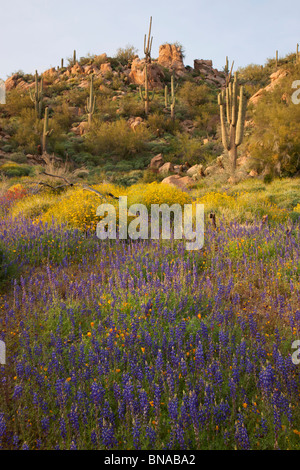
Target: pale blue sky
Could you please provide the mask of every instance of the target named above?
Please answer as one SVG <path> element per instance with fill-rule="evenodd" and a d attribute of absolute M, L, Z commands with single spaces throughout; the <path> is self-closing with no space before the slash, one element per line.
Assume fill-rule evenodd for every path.
<path fill-rule="evenodd" d="M 32 73 L 37 69 L 40 73 L 50 67 L 59 65 L 62 57 L 71 57 L 75 48 L 78 57 L 93 54 L 100 54 L 104 52 L 111 56 L 115 55 L 118 48 L 130 44 L 137 48 L 140 56 L 143 57 L 143 44 L 144 34 L 148 33 L 149 17 L 153 17 L 152 33 L 153 37 L 152 58 L 158 57 L 159 46 L 166 42 L 181 42 L 186 52 L 185 65 L 193 65 L 193 59 L 212 59 L 214 66 L 220 69 L 224 66 L 226 54 L 235 62 L 236 67 L 254 63 L 263 64 L 268 57 L 274 57 L 277 48 L 280 56 L 295 51 L 297 42 L 300 43 L 300 0 L 204 0 L 153 0 L 146 2 L 135 0 L 120 1 L 98 0 L 16 0 L 9 2 L 2 0 L 0 33 L 1 47 L 0 77 L 5 79 L 12 73 L 20 69 L 27 73 Z"/>

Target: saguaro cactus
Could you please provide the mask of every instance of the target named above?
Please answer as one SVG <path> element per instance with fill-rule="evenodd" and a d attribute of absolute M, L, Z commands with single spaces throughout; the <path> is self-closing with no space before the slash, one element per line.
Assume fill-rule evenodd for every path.
<path fill-rule="evenodd" d="M 169 99 L 168 93 L 168 89 L 166 85 L 165 90 L 165 104 L 167 109 L 169 103 L 170 105 L 171 115 L 171 119 L 174 120 L 175 118 L 175 102 L 176 104 L 175 90 L 177 89 L 178 83 L 175 88 L 174 83 L 175 75 L 173 70 L 173 72 L 171 78 L 171 94 Z"/>
<path fill-rule="evenodd" d="M 144 40 L 144 45 L 145 61 L 149 63 L 151 62 L 151 52 L 153 37 L 151 37 L 152 19 L 152 15 L 150 18 L 149 32 L 148 37 L 147 43 L 146 45 L 146 40 L 147 38 L 145 33 Z"/>
<path fill-rule="evenodd" d="M 90 94 L 87 100 L 86 110 L 88 114 L 88 126 L 90 127 L 92 120 L 92 116 L 95 110 L 95 101 L 96 99 L 94 95 L 93 80 L 94 78 L 92 74 L 91 78 L 90 89 Z"/>
<path fill-rule="evenodd" d="M 299 48 L 299 44 L 297 42 L 296 53 L 296 62 L 297 64 L 300 60 Z"/>
<path fill-rule="evenodd" d="M 238 146 L 242 143 L 244 130 L 246 108 L 247 104 L 243 86 L 240 87 L 239 94 L 239 104 L 238 101 L 238 87 L 237 74 L 235 74 L 233 82 L 231 80 L 218 96 L 218 103 L 220 107 L 220 116 L 223 148 L 228 151 L 234 172 L 236 168 L 237 152 Z"/>
<path fill-rule="evenodd" d="M 34 92 L 31 88 L 30 91 L 30 97 L 35 106 L 36 115 L 40 120 L 42 113 L 43 93 L 43 80 L 41 76 L 40 84 L 38 78 L 38 73 L 36 70 L 35 75 L 35 87 Z"/>
<path fill-rule="evenodd" d="M 45 110 L 44 123 L 42 139 L 42 149 L 43 153 L 47 152 L 47 138 L 52 134 L 53 130 L 54 129 L 49 130 L 48 123 L 48 107 L 46 107 Z"/>
<path fill-rule="evenodd" d="M 149 111 L 149 105 L 150 101 L 152 101 L 154 97 L 154 89 L 150 95 L 149 88 L 148 79 L 148 75 L 147 62 L 146 62 L 144 71 L 145 77 L 145 90 L 144 94 L 143 94 L 141 85 L 139 88 L 139 91 L 141 99 L 144 101 L 145 105 L 145 114 L 148 115 Z"/>
<path fill-rule="evenodd" d="M 74 50 L 73 55 L 73 65 L 77 64 L 76 63 L 76 50 Z"/>

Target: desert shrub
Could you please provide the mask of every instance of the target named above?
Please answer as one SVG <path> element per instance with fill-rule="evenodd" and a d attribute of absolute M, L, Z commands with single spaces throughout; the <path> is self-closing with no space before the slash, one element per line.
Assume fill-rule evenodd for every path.
<path fill-rule="evenodd" d="M 113 154 L 119 157 L 124 158 L 143 150 L 145 147 L 145 143 L 149 138 L 149 131 L 143 126 L 138 126 L 134 132 L 123 118 L 114 122 L 94 122 L 86 136 L 86 148 L 93 154 L 101 155 L 102 154 Z"/>
<path fill-rule="evenodd" d="M 174 204 L 178 204 L 182 205 L 187 204 L 191 202 L 191 198 L 189 194 L 183 191 L 172 185 L 167 184 L 163 184 L 156 182 L 149 184 L 140 184 L 134 185 L 130 187 L 127 193 L 128 199 L 128 205 L 137 204 L 135 203 L 144 204 L 149 210 L 152 204 L 161 204 L 165 203 L 170 205 Z"/>
<path fill-rule="evenodd" d="M 175 127 L 175 125 L 171 118 L 164 115 L 158 112 L 149 115 L 147 121 L 148 128 L 149 128 L 152 133 L 156 134 L 158 130 L 160 134 L 162 134 L 166 132 L 173 132 Z"/>
<path fill-rule="evenodd" d="M 143 174 L 143 183 L 147 183 L 160 182 L 165 178 L 165 175 L 156 172 L 149 168 L 145 170 Z"/>
<path fill-rule="evenodd" d="M 61 77 L 59 81 L 51 85 L 51 89 L 49 90 L 48 91 L 51 96 L 54 97 L 58 96 L 64 92 L 68 90 L 71 90 L 71 86 L 67 81 L 67 80 L 62 77 Z"/>
<path fill-rule="evenodd" d="M 177 93 L 179 98 L 186 108 L 190 117 L 197 117 L 200 124 L 205 127 L 208 121 L 212 116 L 214 114 L 218 115 L 218 108 L 216 95 L 208 85 L 202 84 L 199 85 L 187 80 L 182 86 Z"/>
<path fill-rule="evenodd" d="M 58 196 L 43 192 L 43 194 L 39 194 L 26 197 L 17 202 L 12 206 L 11 210 L 11 214 L 13 218 L 21 216 L 28 218 L 35 219 L 48 210 L 53 206 L 58 199 Z"/>
<path fill-rule="evenodd" d="M 128 187 L 138 183 L 141 179 L 143 175 L 142 171 L 138 170 L 134 170 L 130 171 L 125 174 L 114 174 L 114 175 L 111 180 L 115 185 L 120 186 Z"/>
<path fill-rule="evenodd" d="M 291 99 L 293 91 L 292 86 L 293 81 L 298 79 L 300 72 L 300 64 L 291 68 L 291 74 L 280 81 L 280 85 L 276 86 L 273 91 L 263 95 L 255 107 L 253 114 L 254 125 L 250 136 L 247 145 L 251 155 L 251 164 L 260 172 L 266 167 L 271 175 L 291 176 L 297 173 L 300 169 L 300 106 L 295 105 Z"/>
<path fill-rule="evenodd" d="M 14 162 L 19 164 L 26 163 L 27 163 L 27 158 L 25 154 L 21 152 L 17 152 L 10 154 L 9 159 Z"/>
<path fill-rule="evenodd" d="M 250 64 L 245 67 L 241 67 L 237 69 L 239 80 L 241 82 L 245 82 L 249 81 L 262 84 L 260 86 L 264 86 L 268 83 L 269 79 L 269 72 L 265 70 L 263 66 L 256 64 L 251 63 L 253 64 Z"/>
<path fill-rule="evenodd" d="M 93 57 L 93 64 L 98 67 L 102 66 L 100 65 L 106 62 L 107 60 L 106 56 L 102 55 L 96 55 L 94 56 Z"/>
<path fill-rule="evenodd" d="M 33 168 L 29 165 L 20 165 L 16 163 L 6 163 L 0 166 L 0 171 L 6 176 L 10 178 L 15 177 L 29 176 L 33 172 Z"/>
<path fill-rule="evenodd" d="M 133 60 L 136 55 L 137 55 L 138 51 L 134 46 L 130 45 L 126 45 L 126 47 L 124 48 L 118 48 L 115 58 L 123 65 L 127 65 L 127 63 Z"/>
<path fill-rule="evenodd" d="M 106 121 L 111 119 L 115 119 L 116 115 L 116 111 L 118 108 L 118 102 L 116 101 L 112 101 L 110 97 L 105 94 L 101 93 L 101 95 L 96 97 L 96 99 L 95 120 Z"/>
<path fill-rule="evenodd" d="M 96 226 L 99 221 L 99 217 L 96 214 L 97 207 L 102 203 L 108 202 L 117 205 L 118 201 L 108 197 L 107 200 L 90 191 L 81 188 L 77 188 L 67 192 L 54 204 L 40 218 L 41 221 L 50 223 L 53 221 L 60 223 L 67 223 L 69 227 L 77 228 L 81 230 L 86 230 L 88 229 L 95 230 Z M 125 189 L 109 184 L 94 185 L 93 188 L 105 195 L 110 192 L 117 197 L 119 195 L 123 195 Z"/>
<path fill-rule="evenodd" d="M 58 128 L 60 128 L 62 131 L 67 132 L 70 128 L 73 121 L 73 117 L 68 105 L 69 104 L 65 102 L 61 104 L 54 107 L 54 111 L 52 117 L 53 120 L 52 123 L 56 123 Z"/>
<path fill-rule="evenodd" d="M 118 213 L 119 201 L 108 196 L 104 197 L 100 197 L 96 194 L 90 191 L 79 188 L 69 190 L 69 191 L 56 200 L 47 211 L 40 216 L 39 220 L 50 223 L 53 221 L 57 223 L 67 223 L 68 226 L 84 230 L 90 229 L 95 230 L 96 226 L 100 219 L 96 214 L 97 207 L 102 203 L 109 203 L 114 205 L 116 210 L 117 219 L 118 221 Z M 149 210 L 151 205 L 156 203 L 160 204 L 165 203 L 170 205 L 177 203 L 182 205 L 191 201 L 190 196 L 186 193 L 171 185 L 154 183 L 150 184 L 135 184 L 126 188 L 112 184 L 103 183 L 99 185 L 94 185 L 93 188 L 100 192 L 104 196 L 110 193 L 117 197 L 124 196 L 128 196 L 128 208 L 131 204 L 138 203 L 143 203 Z"/>
<path fill-rule="evenodd" d="M 215 191 L 207 193 L 201 197 L 196 199 L 196 203 L 204 204 L 205 213 L 213 212 L 220 218 L 224 218 L 227 222 L 234 221 L 240 223 L 249 222 L 253 222 L 257 220 L 261 220 L 263 216 L 267 215 L 269 220 L 274 222 L 284 222 L 289 217 L 289 213 L 284 209 L 279 208 L 276 204 L 271 203 L 265 193 L 246 193 L 248 192 L 237 193 L 233 196 Z"/>
<path fill-rule="evenodd" d="M 30 97 L 29 92 L 25 92 L 17 89 L 13 89 L 7 93 L 6 96 L 6 104 L 5 108 L 9 115 L 16 116 L 16 115 L 20 115 L 23 110 L 27 108 L 32 108 L 33 110 L 33 104 Z"/>
<path fill-rule="evenodd" d="M 203 159 L 201 156 L 202 148 L 202 144 L 199 139 L 194 137 L 187 133 L 177 132 L 175 137 L 172 139 L 171 144 L 172 151 L 176 156 L 177 162 L 179 158 L 182 163 L 187 162 L 190 164 L 194 164 L 203 161 Z"/>
<path fill-rule="evenodd" d="M 135 116 L 139 116 L 143 115 L 144 111 L 144 103 L 140 100 L 138 95 L 136 93 L 135 95 L 131 94 L 127 94 L 120 99 L 119 102 L 120 115 L 125 117 Z"/>
<path fill-rule="evenodd" d="M 12 141 L 15 145 L 19 147 L 26 153 L 30 153 L 34 154 L 37 150 L 37 146 L 41 143 L 41 137 L 43 125 L 43 120 L 37 120 L 36 117 L 35 110 L 26 108 L 22 110 L 19 117 L 16 120 L 15 125 L 15 129 L 14 133 L 12 137 Z"/>
<path fill-rule="evenodd" d="M 68 91 L 67 95 L 69 107 L 70 106 L 85 108 L 87 98 L 89 93 L 89 89 L 87 88 L 81 88 L 76 86 Z"/>

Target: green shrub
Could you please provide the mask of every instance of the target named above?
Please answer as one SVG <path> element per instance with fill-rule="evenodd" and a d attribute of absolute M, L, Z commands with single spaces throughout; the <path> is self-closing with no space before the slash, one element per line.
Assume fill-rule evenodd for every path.
<path fill-rule="evenodd" d="M 292 102 L 291 97 L 293 92 L 292 83 L 299 78 L 300 72 L 300 64 L 289 67 L 290 71 L 289 75 L 281 80 L 279 85 L 275 86 L 274 90 L 264 94 L 256 105 L 252 114 L 252 118 L 254 123 L 251 133 L 246 144 L 251 156 L 251 165 L 260 172 L 265 168 L 268 168 L 270 174 L 280 176 L 291 176 L 300 171 L 300 106 L 297 106 Z"/>
<path fill-rule="evenodd" d="M 33 174 L 33 168 L 29 165 L 19 165 L 15 163 L 4 163 L 0 168 L 1 173 L 10 178 L 15 177 L 19 177 L 28 176 L 32 174 Z"/>
<path fill-rule="evenodd" d="M 138 51 L 134 46 L 130 45 L 126 45 L 126 47 L 124 48 L 119 48 L 117 51 L 115 58 L 116 59 L 123 65 L 127 65 L 128 63 L 129 62 L 133 60 L 136 55 L 137 55 Z"/>
<path fill-rule="evenodd" d="M 27 163 L 27 158 L 25 154 L 20 152 L 16 152 L 11 154 L 10 153 L 9 159 L 10 157 L 10 160 L 16 163 L 21 164 L 23 163 Z"/>
<path fill-rule="evenodd" d="M 124 158 L 141 151 L 145 148 L 145 142 L 150 138 L 149 131 L 143 126 L 138 126 L 134 132 L 123 118 L 114 122 L 94 122 L 86 136 L 86 146 L 89 152 L 99 155 L 104 154 L 111 154 L 116 155 L 119 159 Z"/>
<path fill-rule="evenodd" d="M 22 110 L 19 117 L 16 119 L 15 126 L 15 131 L 12 137 L 12 142 L 17 146 L 21 148 L 24 152 L 33 154 L 37 153 L 37 148 L 39 144 L 40 146 L 43 124 L 43 120 L 37 120 L 36 117 L 35 110 L 27 108 Z"/>
<path fill-rule="evenodd" d="M 32 108 L 33 110 L 33 104 L 30 98 L 29 92 L 25 92 L 17 89 L 13 89 L 7 93 L 6 98 L 6 104 L 5 108 L 9 115 L 13 116 L 20 115 L 23 110 L 27 108 Z"/>

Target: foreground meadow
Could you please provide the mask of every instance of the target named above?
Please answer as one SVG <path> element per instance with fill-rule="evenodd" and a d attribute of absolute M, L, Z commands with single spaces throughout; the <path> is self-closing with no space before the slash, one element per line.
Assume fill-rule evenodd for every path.
<path fill-rule="evenodd" d="M 206 205 L 205 240 L 203 250 L 187 251 L 182 241 L 100 241 L 95 234 L 95 204 L 100 204 L 96 195 L 75 190 L 59 195 L 30 195 L 20 186 L 4 193 L 1 200 L 0 239 L 0 286 L 0 337 L 7 345 L 6 365 L 0 365 L 0 446 L 5 449 L 300 449 L 300 412 L 298 407 L 300 391 L 300 366 L 292 361 L 292 342 L 300 338 L 300 203 L 299 181 L 288 181 L 266 186 L 256 182 L 225 189 L 197 188 L 190 197 L 178 191 L 158 193 L 158 186 L 145 185 L 138 193 L 142 202 L 189 202 L 189 197 Z M 217 214 L 217 229 L 210 225 L 208 215 L 211 210 Z M 127 196 L 135 203 L 136 188 Z M 119 195 L 120 188 L 105 188 Z"/>

